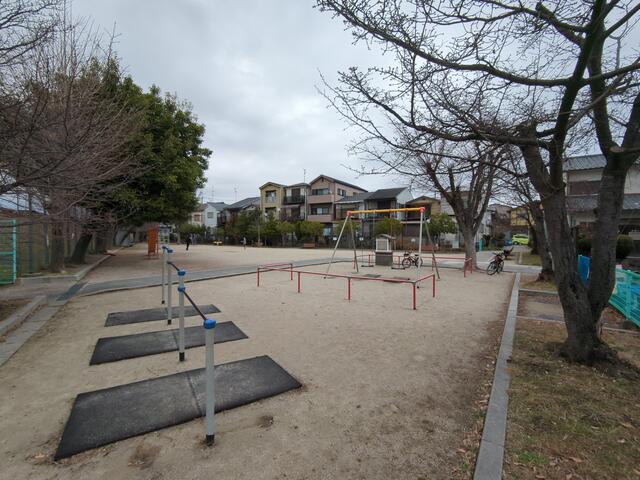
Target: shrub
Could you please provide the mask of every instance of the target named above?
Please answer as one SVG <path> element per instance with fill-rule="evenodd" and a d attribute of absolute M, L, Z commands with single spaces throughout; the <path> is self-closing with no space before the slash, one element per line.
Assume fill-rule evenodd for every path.
<path fill-rule="evenodd" d="M 626 258 L 633 250 L 634 245 L 633 240 L 630 236 L 626 235 L 620 235 L 617 237 L 616 250 L 616 257 L 618 260 L 622 260 Z"/>

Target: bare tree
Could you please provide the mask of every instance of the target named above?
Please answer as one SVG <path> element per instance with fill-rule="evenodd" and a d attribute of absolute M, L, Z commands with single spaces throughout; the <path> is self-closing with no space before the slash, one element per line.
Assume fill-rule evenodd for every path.
<path fill-rule="evenodd" d="M 0 194 L 27 191 L 36 197 L 45 210 L 50 224 L 51 241 L 50 270 L 59 271 L 64 267 L 64 224 L 75 221 L 82 222 L 88 215 L 79 213 L 100 204 L 105 195 L 140 172 L 136 160 L 123 147 L 138 130 L 139 115 L 134 108 L 114 97 L 105 87 L 105 76 L 112 75 L 116 62 L 110 46 L 84 24 L 65 26 L 48 35 L 22 55 L 20 62 L 0 71 L 5 89 L 0 100 Z M 39 10 L 34 13 L 37 22 Z"/>
<path fill-rule="evenodd" d="M 554 261 L 555 275 L 568 333 L 564 352 L 570 360 L 585 362 L 611 357 L 612 352 L 600 338 L 600 316 L 614 285 L 615 245 L 627 171 L 640 155 L 640 94 L 638 76 L 640 61 L 633 36 L 640 11 L 637 1 L 599 0 L 580 2 L 557 0 L 551 2 L 484 0 L 401 1 L 318 0 L 319 7 L 343 19 L 358 40 L 380 44 L 397 59 L 393 68 L 374 68 L 363 72 L 354 68 L 340 75 L 339 98 L 345 102 L 344 114 L 379 129 L 382 120 L 405 126 L 417 133 L 457 143 L 475 141 L 517 146 L 521 151 L 532 183 L 542 200 Z M 586 122 L 593 122 L 597 142 L 607 161 L 602 178 L 593 240 L 591 277 L 588 288 L 581 283 L 577 269 L 577 255 L 567 219 L 563 165 L 573 127 Z M 367 109 L 378 110 L 377 116 L 365 114 Z"/>
<path fill-rule="evenodd" d="M 359 142 L 353 147 L 356 152 L 377 165 L 371 170 L 361 169 L 360 173 L 367 174 L 399 175 L 407 179 L 412 188 L 424 191 L 436 191 L 450 205 L 463 238 L 466 257 L 472 259 L 472 264 L 477 267 L 475 243 L 476 235 L 482 223 L 490 200 L 496 191 L 495 175 L 504 159 L 501 151 L 481 142 L 473 142 L 463 145 L 448 145 L 442 141 L 437 141 L 430 145 L 422 144 L 420 139 L 406 136 L 404 131 L 395 142 L 379 142 L 375 144 L 371 142 Z"/>

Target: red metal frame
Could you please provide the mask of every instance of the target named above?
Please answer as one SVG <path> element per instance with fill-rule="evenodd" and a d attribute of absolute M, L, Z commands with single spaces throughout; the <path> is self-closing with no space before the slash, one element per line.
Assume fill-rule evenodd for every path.
<path fill-rule="evenodd" d="M 413 310 L 417 310 L 416 301 L 416 290 L 419 283 L 430 278 L 432 279 L 432 297 L 435 298 L 436 294 L 436 279 L 434 274 L 430 274 L 415 280 L 405 280 L 386 277 L 382 277 L 374 278 L 357 275 L 329 274 L 318 272 L 299 270 L 294 270 L 292 263 L 286 263 L 282 264 L 262 265 L 257 267 L 257 286 L 260 287 L 260 273 L 270 271 L 279 271 L 290 272 L 290 279 L 293 280 L 293 272 L 297 273 L 297 292 L 301 294 L 301 278 L 302 274 L 312 275 L 335 278 L 347 278 L 347 298 L 350 302 L 352 295 L 351 281 L 354 280 L 378 281 L 405 284 L 410 284 L 412 287 L 412 306 Z M 289 267 L 287 268 L 277 268 L 279 267 Z"/>

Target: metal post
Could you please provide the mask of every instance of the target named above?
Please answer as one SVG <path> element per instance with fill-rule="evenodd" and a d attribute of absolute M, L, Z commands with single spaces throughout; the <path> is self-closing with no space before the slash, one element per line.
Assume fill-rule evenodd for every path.
<path fill-rule="evenodd" d="M 214 329 L 216 325 L 216 320 L 212 319 L 204 320 L 206 352 L 205 350 L 206 386 L 206 435 L 205 439 L 208 446 L 213 445 L 215 436 L 215 394 L 214 355 Z"/>
<path fill-rule="evenodd" d="M 427 236 L 427 240 L 430 245 L 431 245 L 432 253 L 432 272 L 434 268 L 434 263 L 435 265 L 435 269 L 438 280 L 440 277 L 437 263 L 435 255 L 435 245 L 434 245 L 430 234 L 428 222 L 426 220 L 424 224 L 425 225 L 425 229 Z M 421 226 L 421 230 L 422 232 L 422 228 Z"/>
<path fill-rule="evenodd" d="M 291 263 L 290 266 L 290 279 L 292 282 L 293 278 L 293 263 Z"/>
<path fill-rule="evenodd" d="M 348 299 L 350 302 L 351 298 L 351 277 L 348 277 Z"/>
<path fill-rule="evenodd" d="M 166 248 L 163 244 L 162 249 L 162 302 L 163 306 L 165 303 L 165 288 L 166 268 L 166 260 L 167 262 L 166 255 Z"/>
<path fill-rule="evenodd" d="M 172 268 L 169 264 L 171 261 L 171 253 L 173 253 L 172 249 L 168 248 L 167 251 L 167 324 L 172 324 L 172 287 L 173 283 L 172 278 Z"/>
<path fill-rule="evenodd" d="M 301 290 L 301 272 L 297 272 L 297 290 L 299 294 Z"/>
<path fill-rule="evenodd" d="M 413 295 L 413 310 L 416 310 L 416 284 L 414 281 L 412 285 Z"/>
<path fill-rule="evenodd" d="M 356 239 L 355 235 L 355 231 L 353 225 L 353 219 L 352 221 L 350 216 L 349 219 L 349 223 L 352 236 L 353 247 L 354 257 L 354 265 L 356 270 L 359 274 L 359 269 L 357 261 Z"/>
<path fill-rule="evenodd" d="M 424 221 L 424 207 L 421 207 L 420 212 L 420 220 L 419 239 L 418 258 L 417 263 L 417 267 L 416 280 L 420 278 L 421 261 L 422 243 L 422 233 Z M 415 297 L 415 283 L 414 285 L 414 299 Z M 415 308 L 415 299 L 414 301 L 414 310 Z"/>
<path fill-rule="evenodd" d="M 347 221 L 350 221 L 351 214 L 350 210 L 348 213 L 347 211 L 347 217 L 345 221 L 342 226 L 341 230 L 336 243 L 333 250 L 331 258 L 326 270 L 324 278 L 326 278 L 329 273 L 329 271 L 333 262 L 335 255 L 337 249 L 343 234 Z"/>
<path fill-rule="evenodd" d="M 257 287 L 261 286 L 260 285 L 260 267 L 257 267 Z"/>
<path fill-rule="evenodd" d="M 184 278 L 187 272 L 183 270 L 178 271 L 179 284 L 178 288 L 179 296 L 179 340 L 178 344 L 179 348 L 179 361 L 185 361 L 185 314 L 184 297 L 184 293 L 186 289 L 184 285 Z"/>
<path fill-rule="evenodd" d="M 435 298 L 436 296 L 436 279 L 433 275 L 432 277 L 432 297 Z"/>

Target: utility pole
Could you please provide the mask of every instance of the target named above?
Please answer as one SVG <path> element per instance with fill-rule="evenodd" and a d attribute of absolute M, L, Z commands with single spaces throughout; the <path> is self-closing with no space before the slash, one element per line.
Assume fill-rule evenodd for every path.
<path fill-rule="evenodd" d="M 306 222 L 307 218 L 308 209 L 307 202 L 308 190 L 306 184 L 306 169 L 307 168 L 303 169 L 303 182 L 305 185 L 303 186 L 304 190 L 304 219 Z"/>

